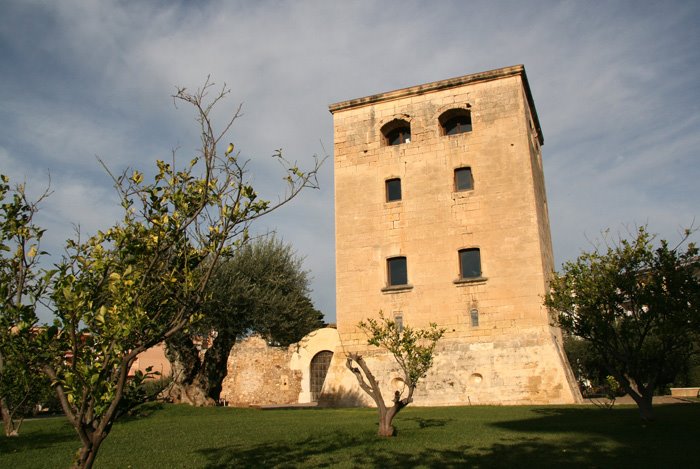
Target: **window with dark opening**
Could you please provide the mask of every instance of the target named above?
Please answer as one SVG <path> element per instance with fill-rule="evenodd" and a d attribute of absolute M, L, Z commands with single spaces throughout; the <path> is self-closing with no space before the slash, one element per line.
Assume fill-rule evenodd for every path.
<path fill-rule="evenodd" d="M 405 257 L 396 257 L 387 259 L 388 283 L 389 286 L 404 285 L 408 285 L 407 272 L 407 263 Z"/>
<path fill-rule="evenodd" d="M 410 143 L 411 135 L 410 123 L 402 119 L 396 119 L 384 125 L 381 130 L 385 140 L 386 145 L 392 146 L 393 145 L 397 145 L 405 143 Z"/>
<path fill-rule="evenodd" d="M 444 135 L 454 135 L 472 131 L 471 114 L 468 109 L 458 108 L 460 109 L 452 109 L 445 112 L 438 118 Z"/>
<path fill-rule="evenodd" d="M 398 201 L 402 199 L 401 190 L 401 179 L 397 178 L 386 180 L 386 202 Z"/>
<path fill-rule="evenodd" d="M 402 314 L 398 314 L 397 312 L 394 317 L 396 328 L 399 332 L 402 332 L 403 330 L 403 318 Z"/>
<path fill-rule="evenodd" d="M 454 177 L 455 191 L 473 190 L 473 178 L 471 168 L 466 167 L 462 168 L 455 169 L 454 173 Z"/>
<path fill-rule="evenodd" d="M 472 327 L 478 327 L 479 325 L 479 314 L 478 310 L 475 308 L 470 310 L 471 324 Z"/>
<path fill-rule="evenodd" d="M 459 251 L 460 271 L 460 278 L 465 279 L 480 278 L 482 274 L 481 270 L 480 253 L 480 249 L 464 249 Z"/>

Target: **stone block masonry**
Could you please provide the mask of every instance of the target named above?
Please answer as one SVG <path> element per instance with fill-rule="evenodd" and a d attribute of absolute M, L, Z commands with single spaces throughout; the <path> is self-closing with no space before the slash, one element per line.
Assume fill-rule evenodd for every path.
<path fill-rule="evenodd" d="M 371 356 L 368 362 L 377 368 L 376 376 L 397 374 L 392 361 L 367 348 L 365 336 L 356 329 L 357 323 L 382 311 L 386 316 L 400 315 L 404 324 L 423 328 L 433 321 L 448 330 L 436 354 L 435 365 L 415 398 L 418 405 L 556 403 L 580 402 L 581 397 L 561 347 L 561 333 L 550 325 L 550 315 L 541 303 L 554 268 L 541 155 L 543 136 L 523 66 L 515 66 L 417 86 L 330 105 L 334 123 L 337 324 L 342 346 L 337 349 L 323 390 L 340 389 L 351 395 L 357 390 L 353 375 L 343 372 L 344 351 L 359 350 Z M 404 289 L 389 285 L 388 259 L 405 256 L 408 282 Z M 471 276 L 462 272 L 459 253 L 463 250 L 479 250 L 481 275 Z M 464 191 L 455 187 L 455 169 L 470 168 L 474 186 Z M 385 181 L 398 178 L 401 182 L 401 200 L 387 202 Z M 392 145 L 386 133 L 398 123 L 410 133 L 410 138 Z M 467 128 L 454 132 L 442 124 L 456 114 L 469 121 Z M 384 384 L 388 395 L 399 382 L 389 377 Z"/>
<path fill-rule="evenodd" d="M 415 405 L 520 404 L 563 404 L 583 401 L 562 348 L 561 332 L 551 324 L 550 314 L 542 304 L 554 267 L 541 150 L 544 140 L 523 65 L 515 66 L 425 84 L 330 105 L 334 126 L 337 328 L 319 329 L 288 348 L 269 347 L 262 338 L 253 337 L 237 343 L 230 356 L 221 397 L 234 406 L 256 406 L 314 402 L 331 405 L 368 405 L 372 404 L 345 366 L 347 352 L 360 352 L 380 382 L 387 401 L 404 386 L 396 362 L 386 352 L 366 346 L 367 336 L 356 327 L 361 320 L 383 313 L 419 329 L 434 322 L 447 331 L 436 350 L 434 365 L 414 396 Z M 398 284 L 390 277 L 389 260 L 402 257 L 405 271 L 398 267 Z M 387 198 L 387 180 L 400 180 L 400 198 Z M 470 175 L 465 188 L 457 183 L 457 170 Z"/>
<path fill-rule="evenodd" d="M 228 373 L 222 384 L 221 399 L 226 401 L 228 405 L 240 407 L 272 405 L 297 403 L 301 389 L 301 371 L 290 369 L 290 363 L 293 352 L 292 348 L 269 347 L 262 337 L 252 336 L 236 343 L 228 359 Z"/>

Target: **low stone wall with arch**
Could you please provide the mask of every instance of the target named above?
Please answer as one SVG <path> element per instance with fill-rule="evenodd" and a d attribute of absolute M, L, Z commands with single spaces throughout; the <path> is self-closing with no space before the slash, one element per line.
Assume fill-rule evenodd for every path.
<path fill-rule="evenodd" d="M 328 327 L 311 332 L 300 341 L 287 347 L 277 347 L 268 345 L 264 339 L 258 336 L 252 336 L 237 342 L 232 350 L 228 360 L 228 373 L 222 384 L 221 400 L 228 405 L 240 407 L 302 404 L 314 402 L 322 392 L 318 391 L 312 396 L 312 381 L 311 364 L 314 358 L 324 352 L 334 353 L 340 342 L 338 333 L 335 328 Z M 321 377 L 316 375 L 317 380 L 326 376 Z M 331 357 L 326 356 L 329 362 Z"/>
<path fill-rule="evenodd" d="M 296 347 L 295 353 L 291 356 L 290 369 L 301 373 L 301 379 L 300 383 L 301 387 L 297 403 L 310 403 L 316 400 L 317 396 L 312 395 L 312 389 L 311 362 L 319 353 L 327 351 L 333 353 L 340 343 L 339 335 L 335 328 L 329 327 L 313 331 L 306 336 L 299 342 L 289 347 Z"/>

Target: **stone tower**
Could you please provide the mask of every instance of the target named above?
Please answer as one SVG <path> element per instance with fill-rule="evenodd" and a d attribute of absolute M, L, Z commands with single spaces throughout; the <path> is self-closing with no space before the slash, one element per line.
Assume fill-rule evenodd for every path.
<path fill-rule="evenodd" d="M 541 155 L 543 136 L 523 65 L 454 78 L 333 104 L 334 140 L 337 309 L 337 325 L 342 345 L 337 348 L 323 392 L 355 395 L 358 389 L 353 376 L 344 371 L 344 351 L 363 350 L 375 375 L 382 378 L 387 393 L 401 386 L 392 359 L 375 351 L 366 350 L 366 336 L 355 327 L 359 321 L 382 312 L 407 326 L 426 327 L 431 321 L 448 330 L 438 349 L 432 370 L 418 388 L 415 400 L 417 405 L 571 403 L 581 399 L 562 348 L 560 331 L 550 325 L 550 316 L 541 303 L 554 267 Z"/>

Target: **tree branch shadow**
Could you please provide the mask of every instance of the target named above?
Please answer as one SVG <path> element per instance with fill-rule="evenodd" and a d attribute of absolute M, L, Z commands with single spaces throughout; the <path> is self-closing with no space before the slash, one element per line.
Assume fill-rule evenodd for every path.
<path fill-rule="evenodd" d="M 73 441 L 79 444 L 79 440 L 74 430 L 66 424 L 58 430 L 54 428 L 21 431 L 19 437 L 8 437 L 0 436 L 0 454 L 20 452 L 27 450 L 43 449 L 52 447 L 66 442 Z"/>
<path fill-rule="evenodd" d="M 382 439 L 371 433 L 359 436 L 345 432 L 337 432 L 300 439 L 288 439 L 258 444 L 235 444 L 227 447 L 205 448 L 197 451 L 208 461 L 205 467 L 212 469 L 230 467 L 271 467 L 280 468 L 303 467 L 372 467 L 481 468 L 518 467 L 524 464 L 534 467 L 641 467 L 700 466 L 700 454 L 694 450 L 698 411 L 684 417 L 687 410 L 678 405 L 663 409 L 659 425 L 645 425 L 640 421 L 636 408 L 630 407 L 605 411 L 591 407 L 571 408 L 550 407 L 532 410 L 539 416 L 534 418 L 495 422 L 487 426 L 496 431 L 508 429 L 508 437 L 482 446 L 478 441 L 465 441 L 451 448 L 435 438 L 435 432 L 457 432 L 452 426 L 465 424 L 454 419 L 437 419 L 412 416 L 401 419 L 411 423 L 404 434 L 413 433 L 412 439 L 416 444 L 405 444 L 402 436 L 392 439 Z M 417 442 L 415 431 L 429 431 L 435 443 Z M 698 406 L 685 406 L 694 410 Z"/>
<path fill-rule="evenodd" d="M 411 417 L 407 417 L 400 415 L 396 417 L 396 422 L 399 423 L 402 421 L 410 422 L 411 421 L 416 422 L 419 428 L 422 429 L 436 427 L 443 427 L 449 422 L 453 419 L 437 419 L 433 418 Z"/>

